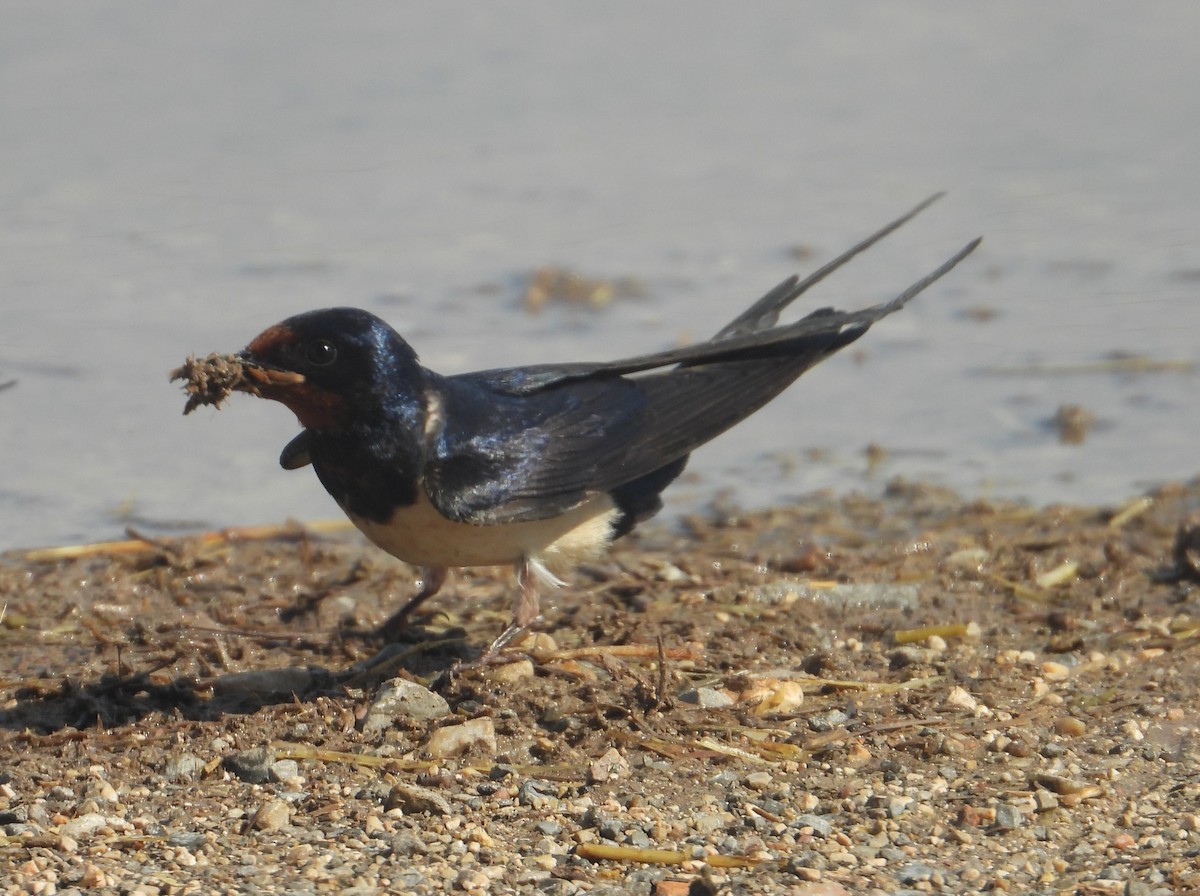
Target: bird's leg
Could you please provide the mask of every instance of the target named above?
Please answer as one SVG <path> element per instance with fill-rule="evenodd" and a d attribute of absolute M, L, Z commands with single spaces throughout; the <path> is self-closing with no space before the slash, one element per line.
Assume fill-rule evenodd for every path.
<path fill-rule="evenodd" d="M 540 611 L 538 589 L 538 573 L 529 560 L 524 559 L 517 564 L 516 571 L 518 590 L 513 607 L 512 621 L 506 628 L 489 646 L 481 658 L 485 661 L 500 651 L 510 642 L 522 634 L 540 618 Z"/>
<path fill-rule="evenodd" d="M 513 607 L 513 616 L 512 625 L 520 629 L 528 628 L 540 618 L 540 606 L 538 590 L 539 573 L 544 574 L 539 566 L 524 558 L 516 567 L 516 577 L 519 588 Z"/>
<path fill-rule="evenodd" d="M 378 636 L 388 641 L 396 640 L 406 626 L 409 615 L 428 599 L 438 593 L 447 579 L 447 569 L 443 567 L 422 567 L 420 574 L 421 586 L 419 592 L 383 623 L 375 632 Z"/>

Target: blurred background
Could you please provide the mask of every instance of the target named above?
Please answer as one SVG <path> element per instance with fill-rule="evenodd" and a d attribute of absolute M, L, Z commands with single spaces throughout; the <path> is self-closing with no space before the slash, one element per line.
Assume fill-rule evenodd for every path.
<path fill-rule="evenodd" d="M 723 491 L 745 507 L 790 501 L 818 487 L 875 492 L 894 476 L 941 482 L 967 495 L 1095 504 L 1119 502 L 1156 482 L 1197 472 L 1200 254 L 1200 62 L 1196 3 L 881 3 L 331 4 L 277 0 L 252 4 L 50 4 L 6 3 L 0 39 L 0 385 L 0 460 L 0 548 L 119 537 L 129 524 L 154 533 L 338 515 L 311 471 L 282 472 L 276 456 L 298 427 L 285 407 L 236 395 L 225 408 L 182 416 L 183 395 L 166 374 L 189 354 L 239 349 L 263 328 L 295 312 L 331 305 L 359 305 L 386 317 L 437 371 L 635 354 L 705 337 L 787 274 L 808 271 L 935 191 L 949 196 L 810 294 L 802 306 L 855 308 L 890 298 L 978 234 L 986 242 L 962 267 L 746 423 L 698 453 L 669 503 L 674 511 L 702 506 Z M 576 272 L 578 302 L 529 293 L 538 272 Z"/>

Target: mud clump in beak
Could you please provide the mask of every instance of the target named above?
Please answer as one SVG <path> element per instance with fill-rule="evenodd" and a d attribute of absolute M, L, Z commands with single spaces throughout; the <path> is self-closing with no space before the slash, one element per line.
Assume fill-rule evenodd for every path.
<path fill-rule="evenodd" d="M 304 375 L 264 366 L 241 354 L 212 353 L 202 359 L 191 355 L 182 366 L 170 372 L 170 381 L 184 380 L 184 390 L 188 397 L 183 411 L 185 415 L 202 406 L 210 405 L 217 407 L 236 390 L 261 397 L 261 387 L 296 385 L 304 382 Z"/>

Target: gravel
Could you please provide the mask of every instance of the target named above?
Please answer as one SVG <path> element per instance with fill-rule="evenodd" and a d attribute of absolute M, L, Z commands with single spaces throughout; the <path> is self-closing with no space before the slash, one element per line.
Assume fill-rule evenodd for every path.
<path fill-rule="evenodd" d="M 1195 709 L 1200 702 L 1200 607 L 1189 553 L 1175 547 L 1181 523 L 1200 506 L 1200 485 L 1166 486 L 1131 508 L 1045 508 L 963 501 L 938 489 L 895 483 L 882 501 L 817 495 L 792 508 L 687 519 L 681 531 L 649 528 L 554 597 L 543 632 L 484 664 L 475 662 L 506 621 L 512 583 L 483 569 L 457 578 L 404 645 L 377 656 L 375 646 L 338 629 L 352 607 L 356 629 L 368 630 L 393 611 L 412 573 L 349 538 L 319 537 L 290 526 L 268 539 L 199 538 L 67 556 L 11 554 L 0 560 L 0 739 L 0 893 L 650 893 L 858 894 L 1012 892 L 1164 894 L 1200 887 L 1200 751 Z"/>

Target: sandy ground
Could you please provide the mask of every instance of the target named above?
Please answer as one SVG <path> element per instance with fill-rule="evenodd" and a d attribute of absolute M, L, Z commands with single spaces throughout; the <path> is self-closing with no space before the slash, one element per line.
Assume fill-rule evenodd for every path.
<path fill-rule="evenodd" d="M 941 490 L 895 483 L 883 501 L 816 495 L 802 505 L 748 516 L 727 508 L 629 538 L 555 597 L 539 632 L 489 663 L 477 659 L 508 618 L 509 571 L 479 569 L 454 578 L 403 644 L 384 650 L 353 632 L 371 628 L 413 592 L 413 572 L 345 533 L 298 527 L 67 551 L 9 553 L 0 562 L 0 740 L 0 893 L 198 893 L 202 892 L 733 893 L 841 894 L 926 892 L 1169 893 L 1200 886 L 1198 719 L 1200 619 L 1194 585 L 1200 546 L 1186 525 L 1200 502 L 1200 484 L 1171 486 L 1117 508 L 1033 508 L 964 501 Z"/>

